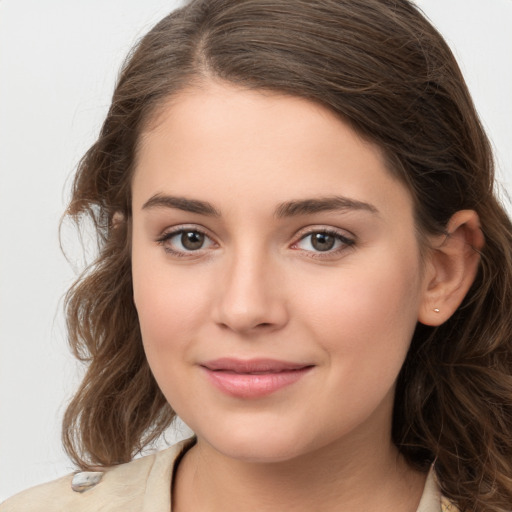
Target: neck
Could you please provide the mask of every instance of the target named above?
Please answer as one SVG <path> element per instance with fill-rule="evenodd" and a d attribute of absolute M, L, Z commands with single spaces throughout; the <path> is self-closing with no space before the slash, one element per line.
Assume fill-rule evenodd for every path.
<path fill-rule="evenodd" d="M 196 511 L 209 512 L 228 512 L 243 511 L 274 512 L 291 509 L 297 512 L 316 510 L 329 511 L 341 512 L 359 510 L 386 512 L 410 512 L 416 510 L 424 485 L 426 476 L 413 470 L 407 465 L 391 442 L 374 444 L 351 442 L 336 442 L 286 461 L 268 463 L 244 461 L 225 456 L 200 439 L 197 444 L 184 456 L 176 473 L 173 492 L 174 500 L 172 512 Z"/>

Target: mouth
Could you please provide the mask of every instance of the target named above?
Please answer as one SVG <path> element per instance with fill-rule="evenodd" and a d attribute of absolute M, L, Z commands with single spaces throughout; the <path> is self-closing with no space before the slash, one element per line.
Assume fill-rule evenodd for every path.
<path fill-rule="evenodd" d="M 314 365 L 268 359 L 243 360 L 230 358 L 223 358 L 206 362 L 200 365 L 210 382 L 218 389 L 228 395 L 239 398 L 260 398 L 274 393 L 297 382 L 313 369 Z"/>

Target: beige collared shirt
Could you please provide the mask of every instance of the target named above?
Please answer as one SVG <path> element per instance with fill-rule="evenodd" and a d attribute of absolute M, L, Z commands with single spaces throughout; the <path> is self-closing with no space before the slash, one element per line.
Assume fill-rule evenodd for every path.
<path fill-rule="evenodd" d="M 171 494 L 171 484 L 175 462 L 179 456 L 189 445 L 189 441 L 184 441 L 164 450 L 109 469 L 99 474 L 87 475 L 68 475 L 52 482 L 40 485 L 17 494 L 0 505 L 0 512 L 170 512 Z M 455 508 L 442 498 L 433 471 L 428 476 L 425 487 L 417 512 L 458 512 Z M 73 479 L 75 488 L 81 488 L 82 492 L 73 491 Z"/>

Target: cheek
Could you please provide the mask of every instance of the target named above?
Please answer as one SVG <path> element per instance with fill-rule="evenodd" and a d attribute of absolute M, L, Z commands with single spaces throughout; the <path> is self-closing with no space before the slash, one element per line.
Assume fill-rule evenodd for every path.
<path fill-rule="evenodd" d="M 417 317 L 421 294 L 421 285 L 419 277 L 419 264 L 416 258 L 397 255 L 391 252 L 387 258 L 385 252 L 361 265 L 341 269 L 321 286 L 306 283 L 306 287 L 317 291 L 312 295 L 297 290 L 294 295 L 301 298 L 300 308 L 304 313 L 301 318 L 309 318 L 309 325 L 304 328 L 309 328 L 329 356 L 340 359 L 348 371 L 362 371 L 369 374 L 390 368 L 393 373 L 399 369 L 407 352 L 417 321 Z"/>
<path fill-rule="evenodd" d="M 132 249 L 132 267 L 134 302 L 137 310 L 144 345 L 150 364 L 158 360 L 160 356 L 168 352 L 179 349 L 183 339 L 188 339 L 198 318 L 203 313 L 205 305 L 204 301 L 207 296 L 204 289 L 204 279 L 199 272 L 193 273 L 171 268 L 164 252 L 160 247 L 150 247 L 144 240 L 142 235 L 135 231 Z"/>
<path fill-rule="evenodd" d="M 192 283 L 180 283 L 179 278 L 164 274 L 159 276 L 156 272 L 147 271 L 140 274 L 134 268 L 134 300 L 139 317 L 143 341 L 147 351 L 155 350 L 160 351 L 175 349 L 182 339 L 189 339 L 198 323 L 198 319 L 204 314 L 206 293 L 204 289 Z"/>
<path fill-rule="evenodd" d="M 172 276 L 168 271 L 159 275 L 153 266 L 144 265 L 143 271 L 139 272 L 136 262 L 134 262 L 134 300 L 137 309 L 145 354 L 152 372 L 160 388 L 173 408 L 180 416 L 188 417 L 187 413 L 191 391 L 188 385 L 190 381 L 189 367 L 186 363 L 191 360 L 191 349 L 198 337 L 197 331 L 199 319 L 204 316 L 203 293 L 195 286 L 180 282 L 179 276 Z"/>
<path fill-rule="evenodd" d="M 413 264 L 408 273 L 401 264 L 383 271 L 367 266 L 361 271 L 353 269 L 340 279 L 325 287 L 322 294 L 317 294 L 316 300 L 308 300 L 305 296 L 302 306 L 310 311 L 309 322 L 303 321 L 301 330 L 306 331 L 323 351 L 324 360 L 330 369 L 325 375 L 322 388 L 331 392 L 318 395 L 319 409 L 332 408 L 345 411 L 350 420 L 357 423 L 372 415 L 372 411 L 378 410 L 385 399 L 393 396 L 395 383 L 408 351 L 417 320 L 417 305 L 419 293 L 418 275 Z M 331 420 L 332 429 L 337 432 L 339 426 L 336 414 Z M 392 408 L 392 397 L 386 407 Z"/>

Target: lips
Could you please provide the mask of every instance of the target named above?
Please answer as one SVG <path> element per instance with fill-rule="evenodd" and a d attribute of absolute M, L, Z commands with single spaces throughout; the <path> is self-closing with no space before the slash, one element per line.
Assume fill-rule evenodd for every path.
<path fill-rule="evenodd" d="M 200 365 L 209 381 L 219 390 L 231 396 L 241 398 L 259 398 L 276 392 L 299 381 L 312 369 L 314 365 L 268 359 L 261 359 L 243 360 L 231 358 L 222 358 L 206 362 Z"/>

